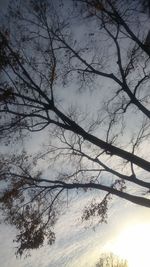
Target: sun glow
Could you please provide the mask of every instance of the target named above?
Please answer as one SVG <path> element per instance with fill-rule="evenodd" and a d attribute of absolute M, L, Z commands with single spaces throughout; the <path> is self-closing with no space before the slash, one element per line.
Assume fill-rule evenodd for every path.
<path fill-rule="evenodd" d="M 145 224 L 140 224 L 129 226 L 122 231 L 119 235 L 117 239 L 116 239 L 107 246 L 107 250 L 108 249 L 117 255 L 121 258 L 127 259 L 129 267 L 146 267 L 150 266 L 150 261 L 149 257 L 150 249 L 150 223 L 143 223 Z"/>

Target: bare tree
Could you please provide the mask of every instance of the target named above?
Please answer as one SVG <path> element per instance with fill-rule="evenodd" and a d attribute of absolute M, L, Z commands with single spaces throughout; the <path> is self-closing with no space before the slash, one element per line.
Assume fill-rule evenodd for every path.
<path fill-rule="evenodd" d="M 104 253 L 106 254 L 102 254 L 99 260 L 96 264 L 96 267 L 128 267 L 127 261 L 125 260 L 119 259 L 119 257 L 118 257 L 112 253 Z"/>
<path fill-rule="evenodd" d="M 63 3 L 58 1 L 54 4 L 50 1 L 31 1 L 20 4 L 16 2 L 9 9 L 8 24 L 1 27 L 0 34 L 0 69 L 1 73 L 0 94 L 0 111 L 1 115 L 0 134 L 1 142 L 9 147 L 9 154 L 4 152 L 1 155 L 0 166 L 0 180 L 2 184 L 1 199 L 1 205 L 7 221 L 16 226 L 19 232 L 16 240 L 20 244 L 17 251 L 21 256 L 24 251 L 41 246 L 46 238 L 51 245 L 55 239 L 53 228 L 57 218 L 60 213 L 68 191 L 79 189 L 86 191 L 91 189 L 100 191 L 99 198 L 84 209 L 82 219 L 87 220 L 92 216 L 98 215 L 101 223 L 106 221 L 109 202 L 115 196 L 145 207 L 150 207 L 150 201 L 148 197 L 150 186 L 147 174 L 150 170 L 146 149 L 149 136 L 149 118 L 150 118 L 148 89 L 150 76 L 149 69 L 149 49 L 145 43 L 147 31 L 143 34 L 143 27 L 147 22 L 147 17 L 141 20 L 139 16 L 140 12 L 132 5 L 128 6 L 120 1 L 76 1 Z M 28 138 L 34 138 L 35 133 L 42 132 L 47 132 L 47 137 L 43 146 L 37 154 L 31 156 L 28 151 L 19 152 L 23 141 L 27 142 Z M 18 154 L 12 152 L 10 148 L 10 142 L 18 147 Z M 89 100 L 96 90 L 97 95 L 93 103 Z M 83 96 L 84 102 L 79 99 Z M 88 104 L 84 106 L 86 100 Z"/>

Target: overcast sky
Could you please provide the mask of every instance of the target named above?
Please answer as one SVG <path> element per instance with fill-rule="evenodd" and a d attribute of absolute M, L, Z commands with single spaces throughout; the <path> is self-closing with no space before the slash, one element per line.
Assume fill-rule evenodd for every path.
<path fill-rule="evenodd" d="M 5 267 L 71 267 L 93 267 L 101 253 L 109 247 L 113 252 L 113 244 L 122 231 L 124 231 L 128 225 L 133 226 L 137 223 L 141 225 L 149 224 L 149 232 L 145 233 L 143 228 L 143 234 L 148 245 L 150 238 L 150 214 L 149 209 L 137 206 L 122 200 L 118 200 L 113 204 L 108 217 L 108 224 L 99 225 L 94 228 L 90 227 L 86 228 L 84 224 L 81 223 L 81 212 L 84 205 L 89 198 L 88 194 L 81 195 L 79 194 L 73 203 L 71 207 L 69 206 L 66 213 L 59 219 L 55 227 L 56 235 L 56 243 L 52 246 L 48 246 L 46 245 L 42 248 L 32 252 L 31 257 L 24 259 L 16 258 L 14 254 L 16 244 L 11 241 L 15 238 L 16 232 L 14 228 L 3 224 L 0 225 L 0 266 Z M 0 0 L 0 8 L 5 12 L 8 2 L 7 0 Z M 144 247 L 143 241 L 139 235 L 139 246 Z M 139 262 L 141 261 L 141 255 L 136 255 Z M 132 265 L 128 267 L 138 267 Z M 125 246 L 123 250 L 127 250 Z M 145 267 L 149 266 L 141 266 Z"/>

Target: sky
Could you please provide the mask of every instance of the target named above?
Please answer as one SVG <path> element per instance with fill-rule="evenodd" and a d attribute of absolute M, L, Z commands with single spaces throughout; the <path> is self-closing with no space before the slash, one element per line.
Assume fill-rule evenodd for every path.
<path fill-rule="evenodd" d="M 15 258 L 15 248 L 16 244 L 12 241 L 15 239 L 16 230 L 8 225 L 0 224 L 0 266 L 7 267 L 60 267 L 94 267 L 101 253 L 111 251 L 119 256 L 127 259 L 129 263 L 129 267 L 148 267 L 148 251 L 150 236 L 150 214 L 149 209 L 138 206 L 116 198 L 114 202 L 112 202 L 108 217 L 108 223 L 106 224 L 89 226 L 81 222 L 81 213 L 84 206 L 88 201 L 90 197 L 87 193 L 83 195 L 79 193 L 79 195 L 75 197 L 72 203 L 66 208 L 66 212 L 61 216 L 55 226 L 56 236 L 56 243 L 52 246 L 47 246 L 46 244 L 41 248 L 32 252 L 30 257 L 26 258 Z M 0 8 L 2 7 L 5 13 L 7 1 L 0 0 Z"/>
<path fill-rule="evenodd" d="M 150 233 L 150 214 L 148 209 L 127 203 L 127 202 L 120 200 L 112 208 L 108 217 L 108 223 L 106 224 L 96 226 L 94 230 L 92 227 L 85 228 L 85 225 L 81 223 L 81 199 L 83 204 L 86 199 L 82 196 L 75 200 L 72 206 L 68 207 L 67 211 L 58 221 L 56 225 L 56 243 L 52 246 L 47 246 L 46 244 L 41 248 L 32 252 L 30 257 L 26 258 L 16 259 L 15 254 L 15 245 L 12 241 L 15 237 L 15 229 L 7 225 L 1 225 L 0 230 L 0 266 L 7 267 L 24 267 L 28 266 L 35 267 L 62 267 L 94 267 L 94 265 L 97 261 L 101 253 L 111 251 L 122 258 L 127 258 L 129 262 L 129 267 L 141 267 L 142 262 L 144 267 L 148 267 L 148 265 L 144 264 L 144 259 L 148 260 L 148 256 Z"/>

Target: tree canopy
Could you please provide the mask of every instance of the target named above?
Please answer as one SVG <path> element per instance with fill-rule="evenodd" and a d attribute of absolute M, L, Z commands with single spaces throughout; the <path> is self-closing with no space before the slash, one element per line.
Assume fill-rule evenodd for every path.
<path fill-rule="evenodd" d="M 150 181 L 148 175 L 150 164 L 148 160 L 149 123 L 150 115 L 149 105 L 150 59 L 149 18 L 138 1 L 88 0 L 60 1 L 30 0 L 28 1 L 14 1 L 9 7 L 8 12 L 0 28 L 0 139 L 2 147 L 0 158 L 0 174 L 1 190 L 0 195 L 1 207 L 5 215 L 5 220 L 17 227 L 18 233 L 16 240 L 19 243 L 17 253 L 21 255 L 25 251 L 39 247 L 43 244 L 45 237 L 51 245 L 55 240 L 54 226 L 70 191 L 82 190 L 83 193 L 92 190 L 99 193 L 83 211 L 82 220 L 88 220 L 93 216 L 98 216 L 100 222 L 106 222 L 109 204 L 115 196 L 145 207 L 150 208 Z M 38 141 L 33 147 L 34 140 Z"/>

